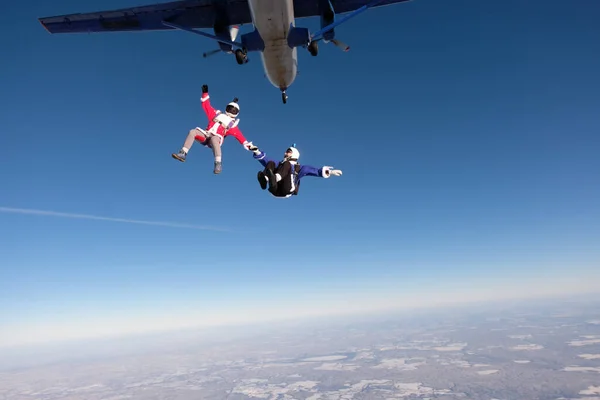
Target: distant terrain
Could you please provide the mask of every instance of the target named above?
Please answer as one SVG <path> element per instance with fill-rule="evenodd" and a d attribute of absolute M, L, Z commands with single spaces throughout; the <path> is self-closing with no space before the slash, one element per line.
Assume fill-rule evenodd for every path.
<path fill-rule="evenodd" d="M 332 399 L 504 399 L 508 400 L 571 399 L 600 400 L 600 299 L 596 301 L 559 301 L 515 303 L 486 307 L 440 310 L 427 310 L 350 319 L 332 319 L 328 324 L 311 322 L 294 326 L 270 326 L 262 333 L 239 334 L 237 338 L 208 342 L 191 338 L 168 345 L 164 338 L 161 345 L 110 357 L 46 362 L 42 365 L 5 369 L 0 374 L 0 399 L 23 400 L 79 399 L 84 400 L 159 399 L 183 400 L 188 399 Z"/>

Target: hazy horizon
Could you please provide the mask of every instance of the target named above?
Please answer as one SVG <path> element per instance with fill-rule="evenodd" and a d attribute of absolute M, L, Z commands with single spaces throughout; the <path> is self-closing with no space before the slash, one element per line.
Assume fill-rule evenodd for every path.
<path fill-rule="evenodd" d="M 353 295 L 346 292 L 342 295 L 323 294 L 305 297 L 295 304 L 287 303 L 278 307 L 270 307 L 265 304 L 239 304 L 234 309 L 214 310 L 205 313 L 193 311 L 194 306 L 190 305 L 189 314 L 182 316 L 175 312 L 150 316 L 143 320 L 147 324 L 139 326 L 140 319 L 130 318 L 130 325 L 124 325 L 128 317 L 100 320 L 96 318 L 73 323 L 75 318 L 69 317 L 70 325 L 64 325 L 57 321 L 44 325 L 38 325 L 35 332 L 28 331 L 31 325 L 9 327 L 0 334 L 0 350 L 24 349 L 47 345 L 65 345 L 97 340 L 115 340 L 207 329 L 214 330 L 241 327 L 259 327 L 271 323 L 280 324 L 306 322 L 329 318 L 349 318 L 397 312 L 433 312 L 446 309 L 505 304 L 512 302 L 555 300 L 563 298 L 574 298 L 600 293 L 600 271 L 585 276 L 568 278 L 563 276 L 546 279 L 542 276 L 516 279 L 502 282 L 502 278 L 495 278 L 496 285 L 480 281 L 478 288 L 470 288 L 471 283 L 430 283 L 425 286 L 415 288 L 413 293 L 394 295 L 391 291 L 377 294 L 373 293 Z M 312 305 L 307 303 L 312 296 Z"/>

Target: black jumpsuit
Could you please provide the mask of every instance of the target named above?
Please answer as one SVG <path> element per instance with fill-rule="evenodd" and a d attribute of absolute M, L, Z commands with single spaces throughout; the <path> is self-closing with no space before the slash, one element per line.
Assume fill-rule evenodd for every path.
<path fill-rule="evenodd" d="M 294 180 L 294 165 L 289 161 L 280 162 L 276 165 L 274 161 L 269 161 L 265 168 L 265 174 L 269 177 L 269 173 L 267 170 L 273 171 L 272 179 L 276 179 L 274 175 L 278 174 L 281 176 L 281 180 L 277 182 L 276 186 L 270 185 L 269 190 L 274 196 L 281 197 L 285 197 L 293 193 L 296 188 L 296 184 Z"/>

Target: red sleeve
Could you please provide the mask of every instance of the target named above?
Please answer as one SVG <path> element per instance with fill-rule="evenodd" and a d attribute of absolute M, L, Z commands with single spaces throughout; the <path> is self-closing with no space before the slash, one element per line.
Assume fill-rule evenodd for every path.
<path fill-rule="evenodd" d="M 201 99 L 202 107 L 206 114 L 209 121 L 213 119 L 216 115 L 216 113 L 215 109 L 211 106 L 210 101 L 210 97 L 208 93 L 203 93 Z"/>
<path fill-rule="evenodd" d="M 232 135 L 233 136 L 238 140 L 240 144 L 245 144 L 243 143 L 247 140 L 246 139 L 239 128 L 237 126 L 228 130 L 226 136 Z"/>

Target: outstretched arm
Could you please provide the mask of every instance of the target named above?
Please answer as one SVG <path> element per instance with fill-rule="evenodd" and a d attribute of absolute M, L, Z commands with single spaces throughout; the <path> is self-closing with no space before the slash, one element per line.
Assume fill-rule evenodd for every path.
<path fill-rule="evenodd" d="M 208 85 L 204 84 L 202 87 L 202 92 L 201 101 L 202 107 L 209 121 L 213 119 L 216 115 L 216 113 L 215 109 L 211 106 L 210 101 L 210 97 L 208 93 Z"/>
<path fill-rule="evenodd" d="M 259 161 L 263 167 L 267 167 L 266 166 L 269 161 L 275 161 L 270 159 L 266 156 L 266 154 L 261 151 L 257 149 L 253 151 L 253 158 Z"/>
<path fill-rule="evenodd" d="M 230 128 L 227 132 L 227 136 L 231 135 L 231 136 L 235 137 L 237 141 L 241 144 L 247 149 L 249 149 L 248 142 L 241 131 L 237 126 Z"/>
<path fill-rule="evenodd" d="M 337 176 L 342 176 L 342 170 L 331 169 L 334 167 L 328 166 L 324 166 L 320 168 L 315 167 L 307 165 L 302 165 L 299 174 L 299 178 L 306 176 L 313 176 L 317 177 L 328 178 L 332 175 Z"/>
<path fill-rule="evenodd" d="M 254 148 L 258 149 L 257 148 L 252 142 L 248 142 L 240 130 L 237 126 L 232 128 L 227 131 L 227 135 L 231 135 L 235 137 L 243 146 L 246 150 L 253 150 Z"/>

